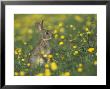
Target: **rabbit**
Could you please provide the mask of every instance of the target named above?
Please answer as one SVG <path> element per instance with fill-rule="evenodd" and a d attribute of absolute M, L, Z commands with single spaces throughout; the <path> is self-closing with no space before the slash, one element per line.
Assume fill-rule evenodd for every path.
<path fill-rule="evenodd" d="M 36 28 L 37 26 L 38 31 L 41 36 L 41 39 L 38 45 L 35 45 L 37 46 L 33 49 L 29 58 L 29 61 L 32 63 L 30 64 L 34 66 L 38 65 L 42 65 L 47 62 L 48 62 L 48 59 L 43 56 L 42 52 L 47 55 L 51 53 L 50 47 L 49 40 L 52 39 L 52 33 L 48 30 L 44 29 L 43 24 L 44 21 L 42 19 L 41 22 L 35 24 Z"/>

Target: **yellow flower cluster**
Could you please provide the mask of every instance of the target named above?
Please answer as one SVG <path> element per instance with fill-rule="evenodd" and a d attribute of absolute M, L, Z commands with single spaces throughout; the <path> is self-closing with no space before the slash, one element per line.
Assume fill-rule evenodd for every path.
<path fill-rule="evenodd" d="M 44 57 L 48 59 L 48 61 L 53 60 L 53 55 L 51 54 L 45 54 L 44 52 L 42 53 L 43 57 Z"/>
<path fill-rule="evenodd" d="M 44 73 L 39 73 L 35 75 L 37 76 L 50 76 L 52 74 L 51 71 L 56 71 L 58 68 L 58 64 L 57 66 L 56 62 L 50 62 L 52 63 L 47 63 L 44 65 L 45 69 Z"/>
<path fill-rule="evenodd" d="M 70 72 L 66 71 L 67 72 L 61 73 L 61 76 L 70 76 L 71 75 Z"/>
<path fill-rule="evenodd" d="M 47 57 L 50 59 L 54 58 L 53 57 L 52 53 L 51 55 L 50 53 Z"/>
<path fill-rule="evenodd" d="M 78 66 L 77 70 L 78 72 L 82 72 L 83 70 L 83 64 L 81 62 Z"/>
<path fill-rule="evenodd" d="M 42 54 L 43 57 L 52 58 L 53 58 L 53 55 L 51 54 L 47 54 L 44 49 L 42 50 L 38 53 Z M 49 49 L 48 48 L 48 50 L 49 50 Z"/>
<path fill-rule="evenodd" d="M 16 56 L 17 55 L 21 55 L 22 49 L 20 48 L 16 48 L 15 51 Z"/>
<path fill-rule="evenodd" d="M 84 29 L 88 35 L 91 35 L 91 32 L 90 32 L 88 27 L 85 27 Z"/>
<path fill-rule="evenodd" d="M 79 51 L 76 51 L 72 54 L 77 55 L 78 55 Z"/>
<path fill-rule="evenodd" d="M 49 68 L 50 67 L 53 72 L 54 71 L 58 69 L 57 63 L 56 65 L 56 62 L 53 62 L 49 64 L 51 65 L 49 66 L 50 65 L 46 63 L 45 66 L 45 68 Z"/>
<path fill-rule="evenodd" d="M 24 76 L 25 74 L 25 72 L 23 71 L 19 71 L 21 72 L 15 72 L 14 75 L 17 76 Z"/>

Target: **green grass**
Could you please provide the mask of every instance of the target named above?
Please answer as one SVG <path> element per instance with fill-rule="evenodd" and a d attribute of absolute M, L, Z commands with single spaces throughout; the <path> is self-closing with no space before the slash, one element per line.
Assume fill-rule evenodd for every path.
<path fill-rule="evenodd" d="M 47 14 L 38 15 L 36 14 L 15 14 L 14 17 L 14 46 L 15 50 L 14 59 L 14 72 L 16 76 L 32 76 L 41 73 L 44 75 L 45 75 L 45 70 L 48 69 L 49 69 L 52 76 L 68 75 L 73 76 L 96 76 L 97 74 L 97 64 L 96 66 L 97 57 L 96 52 L 97 54 L 97 18 L 96 14 L 53 14 L 55 15 Z M 45 64 L 41 66 L 38 65 L 37 67 L 33 68 L 30 67 L 30 65 L 32 65 L 28 59 L 29 59 L 30 53 L 39 41 L 40 39 L 40 35 L 36 28 L 35 27 L 35 22 L 38 22 L 42 20 L 43 18 L 44 20 L 44 26 L 45 28 L 54 32 L 51 40 L 49 40 L 50 46 L 52 52 L 51 55 L 53 55 L 53 59 L 56 60 L 55 64 L 56 62 L 57 69 L 53 71 L 52 72 L 51 66 L 52 62 L 48 63 L 49 67 L 50 68 L 45 68 Z M 62 46 L 58 44 L 61 42 L 63 42 Z M 61 40 L 61 36 L 63 36 L 66 38 L 62 39 Z M 65 74 L 67 72 L 70 74 Z M 91 51 L 89 50 L 94 49 Z"/>

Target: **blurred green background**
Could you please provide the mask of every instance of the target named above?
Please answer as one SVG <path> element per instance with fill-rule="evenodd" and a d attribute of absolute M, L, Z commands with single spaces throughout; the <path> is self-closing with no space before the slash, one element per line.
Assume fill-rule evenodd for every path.
<path fill-rule="evenodd" d="M 15 14 L 14 17 L 14 48 L 15 52 L 14 57 L 14 75 L 17 76 L 96 76 L 97 74 L 97 15 L 95 14 Z M 53 36 L 51 40 L 49 40 L 50 46 L 51 50 L 52 48 L 52 53 L 47 57 L 50 57 L 55 60 L 54 62 L 46 63 L 45 64 L 41 66 L 37 66 L 36 68 L 30 68 L 31 64 L 28 59 L 31 54 L 32 49 L 34 48 L 39 41 L 40 39 L 40 35 L 38 31 L 36 30 L 35 23 L 40 21 L 43 19 L 44 21 L 44 28 L 53 32 Z"/>

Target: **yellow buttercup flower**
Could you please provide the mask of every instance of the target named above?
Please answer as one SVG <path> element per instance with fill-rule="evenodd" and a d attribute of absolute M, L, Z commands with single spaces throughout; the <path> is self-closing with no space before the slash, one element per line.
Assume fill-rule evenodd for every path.
<path fill-rule="evenodd" d="M 53 34 L 59 33 L 58 32 L 58 30 L 54 30 Z"/>
<path fill-rule="evenodd" d="M 32 65 L 29 63 L 27 63 L 27 66 L 30 67 Z"/>
<path fill-rule="evenodd" d="M 76 46 L 75 44 L 73 47 L 74 49 L 78 47 Z"/>
<path fill-rule="evenodd" d="M 15 51 L 16 56 L 17 54 L 20 55 L 22 51 L 22 49 L 20 48 L 16 48 Z"/>
<path fill-rule="evenodd" d="M 46 58 L 47 56 L 47 54 L 45 54 L 42 56 Z"/>
<path fill-rule="evenodd" d="M 59 54 L 60 53 L 56 53 L 57 57 Z"/>
<path fill-rule="evenodd" d="M 63 45 L 65 43 L 61 41 L 60 43 L 59 41 L 59 45 Z"/>
<path fill-rule="evenodd" d="M 20 71 L 20 76 L 24 76 L 25 74 L 25 72 L 24 71 Z"/>
<path fill-rule="evenodd" d="M 92 53 L 92 51 L 93 53 L 95 49 L 93 48 L 88 48 L 88 52 Z"/>
<path fill-rule="evenodd" d="M 14 75 L 17 76 L 20 74 L 17 72 L 15 72 Z"/>
<path fill-rule="evenodd" d="M 45 68 L 49 68 L 49 65 L 47 64 L 45 64 Z"/>
<path fill-rule="evenodd" d="M 53 56 L 54 55 L 50 54 L 47 56 L 49 59 L 53 58 Z"/>
<path fill-rule="evenodd" d="M 63 25 L 63 23 L 61 21 L 59 24 L 59 27 L 62 27 Z"/>
<path fill-rule="evenodd" d="M 27 42 L 22 43 L 25 45 L 27 45 Z"/>
<path fill-rule="evenodd" d="M 36 74 L 36 76 L 43 76 L 45 74 L 41 73 L 37 73 L 39 74 Z"/>
<path fill-rule="evenodd" d="M 32 53 L 27 54 L 30 56 L 31 54 Z"/>
<path fill-rule="evenodd" d="M 97 60 L 96 60 L 92 63 L 95 65 L 97 65 Z"/>
<path fill-rule="evenodd" d="M 82 72 L 83 70 L 84 69 L 80 67 L 78 68 L 77 69 L 78 72 Z"/>
<path fill-rule="evenodd" d="M 56 40 L 58 38 L 58 34 L 55 34 L 54 37 Z"/>
<path fill-rule="evenodd" d="M 51 71 L 49 69 L 45 69 L 45 74 L 44 72 L 45 76 L 50 76 L 51 75 Z"/>
<path fill-rule="evenodd" d="M 88 33 L 89 30 L 86 26 L 85 31 L 87 31 Z"/>
<path fill-rule="evenodd" d="M 70 76 L 70 72 L 66 72 L 65 71 L 64 76 Z"/>
<path fill-rule="evenodd" d="M 70 25 L 70 28 L 74 27 L 72 26 L 74 25 Z"/>
<path fill-rule="evenodd" d="M 18 48 L 18 52 L 20 53 L 22 51 L 21 48 Z"/>
<path fill-rule="evenodd" d="M 80 62 L 79 67 L 83 67 L 83 64 L 81 63 Z"/>
<path fill-rule="evenodd" d="M 76 55 L 80 52 L 76 51 L 75 50 L 74 55 Z"/>
<path fill-rule="evenodd" d="M 53 70 L 53 71 L 57 70 L 58 67 L 56 63 L 54 62 L 53 62 L 49 65 L 51 65 L 51 70 Z"/>
<path fill-rule="evenodd" d="M 80 32 L 80 36 L 83 36 L 82 32 L 81 34 Z"/>
<path fill-rule="evenodd" d="M 24 61 L 24 59 L 20 59 L 23 61 Z"/>
<path fill-rule="evenodd" d="M 59 37 L 62 39 L 64 39 L 66 37 L 63 35 Z"/>

